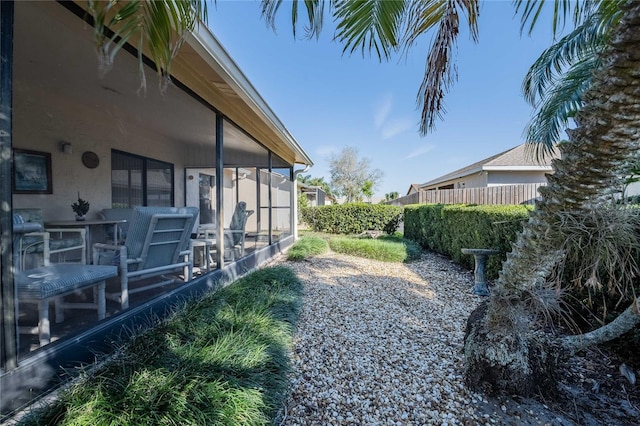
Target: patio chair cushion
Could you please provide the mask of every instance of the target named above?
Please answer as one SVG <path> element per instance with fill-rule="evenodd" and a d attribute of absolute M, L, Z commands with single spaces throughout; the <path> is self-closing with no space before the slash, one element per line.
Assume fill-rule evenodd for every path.
<path fill-rule="evenodd" d="M 37 224 L 38 228 L 38 232 L 47 231 L 44 226 L 42 209 L 36 208 L 22 208 L 13 210 L 13 224 L 17 227 L 24 227 L 30 224 L 32 225 Z M 50 253 L 65 251 L 64 249 L 79 248 L 84 246 L 84 239 L 80 234 L 73 232 L 65 233 L 64 237 L 57 236 L 56 232 L 50 233 L 49 246 Z M 27 254 L 42 254 L 44 251 L 44 241 L 42 235 L 33 235 L 25 234 L 21 239 L 22 255 Z"/>
<path fill-rule="evenodd" d="M 125 220 L 128 222 L 116 224 L 119 234 L 121 241 L 125 240 L 127 235 L 129 224 L 133 215 L 134 209 L 132 208 L 110 208 L 104 209 L 101 212 L 102 217 L 107 220 Z M 115 241 L 115 237 L 113 234 L 113 226 L 108 226 L 105 230 L 108 238 Z"/>
<path fill-rule="evenodd" d="M 240 200 L 236 206 L 230 224 L 229 229 L 233 231 L 244 231 L 247 218 L 246 209 L 246 202 Z M 241 232 L 234 232 L 225 235 L 225 244 L 230 247 L 238 245 L 244 238 Z M 227 235 L 230 235 L 231 241 L 228 241 Z"/>
<path fill-rule="evenodd" d="M 13 213 L 12 215 L 12 219 L 13 225 L 20 225 L 25 223 L 24 219 L 23 219 L 22 215 L 21 215 L 17 213 Z"/>
<path fill-rule="evenodd" d="M 137 258 L 141 255 L 145 245 L 145 239 L 147 235 L 153 214 L 190 214 L 195 218 L 198 213 L 198 209 L 194 207 L 135 207 L 130 221 L 126 239 L 124 245 L 127 246 L 127 258 L 132 259 Z M 178 226 L 182 223 L 182 219 L 177 219 L 174 224 L 173 221 L 165 221 L 163 225 L 169 227 L 174 226 Z M 184 242 L 180 250 L 188 250 L 189 246 L 189 239 L 187 238 Z M 177 235 L 171 235 L 167 234 L 166 239 L 176 238 Z M 193 220 L 189 225 L 193 228 Z"/>
<path fill-rule="evenodd" d="M 13 219 L 14 223 L 38 223 L 43 225 L 43 218 L 42 209 L 36 208 L 21 208 L 13 210 Z"/>
<path fill-rule="evenodd" d="M 159 287 L 175 282 L 176 278 L 167 277 L 160 282 L 146 284 L 129 290 L 129 281 L 156 277 L 182 270 L 185 282 L 190 280 L 192 273 L 192 257 L 189 248 L 190 236 L 199 210 L 195 207 L 136 207 L 130 222 L 127 236 L 124 245 L 118 246 L 98 243 L 94 245 L 94 264 L 116 263 L 119 267 L 121 286 L 120 293 L 116 296 L 120 301 L 122 309 L 127 309 L 129 305 L 129 295 Z"/>
<path fill-rule="evenodd" d="M 50 343 L 51 335 L 49 316 L 49 302 L 55 301 L 56 323 L 64 321 L 63 309 L 67 308 L 88 309 L 97 309 L 98 320 L 103 320 L 106 315 L 106 307 L 105 288 L 107 278 L 117 277 L 117 267 L 113 266 L 83 265 L 75 264 L 55 264 L 24 271 L 16 272 L 15 277 L 18 299 L 27 302 L 36 302 L 38 306 L 38 323 L 37 332 L 39 336 L 40 346 Z M 64 303 L 63 299 L 65 295 L 70 294 L 88 287 L 94 287 L 93 303 L 76 302 Z M 20 333 L 36 334 L 31 327 L 17 327 Z"/>
<path fill-rule="evenodd" d="M 30 254 L 37 253 L 39 254 L 44 252 L 44 243 L 41 236 L 27 236 L 22 239 L 22 245 L 24 249 L 23 253 Z M 49 239 L 49 246 L 51 251 L 80 246 L 83 244 L 83 239 L 79 237 L 72 237 L 74 238 L 54 239 Z"/>
<path fill-rule="evenodd" d="M 116 266 L 94 265 L 66 264 L 53 264 L 48 266 L 17 272 L 15 277 L 18 295 L 19 299 L 36 300 L 43 300 L 86 287 L 87 285 L 117 276 L 117 270 Z"/>

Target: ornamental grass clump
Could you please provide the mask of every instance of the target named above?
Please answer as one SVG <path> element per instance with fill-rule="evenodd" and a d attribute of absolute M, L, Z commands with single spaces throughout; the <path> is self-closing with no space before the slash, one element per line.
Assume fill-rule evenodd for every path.
<path fill-rule="evenodd" d="M 57 402 L 28 419 L 24 424 L 73 425 L 234 425 L 264 425 L 273 423 L 286 395 L 289 366 L 288 355 L 301 301 L 302 285 L 290 268 L 274 267 L 254 272 L 233 284 L 198 301 L 187 304 L 168 320 L 153 328 L 137 335 L 113 357 L 63 392 Z"/>

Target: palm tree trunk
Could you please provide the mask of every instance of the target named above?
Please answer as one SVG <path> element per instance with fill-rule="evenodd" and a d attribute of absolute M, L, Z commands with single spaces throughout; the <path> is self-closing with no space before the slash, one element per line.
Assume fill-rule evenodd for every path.
<path fill-rule="evenodd" d="M 565 337 L 560 341 L 563 348 L 571 353 L 574 353 L 591 345 L 605 342 L 620 336 L 633 328 L 640 320 L 640 306 L 636 298 L 633 303 L 622 313 L 616 319 L 604 326 L 585 334 L 569 336 Z"/>
<path fill-rule="evenodd" d="M 549 393 L 549 383 L 553 382 L 553 367 L 561 354 L 579 347 L 577 340 L 553 341 L 544 336 L 531 332 L 536 313 L 533 307 L 544 293 L 549 293 L 546 283 L 549 272 L 563 259 L 560 216 L 600 207 L 610 196 L 611 187 L 619 180 L 621 168 L 632 158 L 637 158 L 640 141 L 640 48 L 640 2 L 629 1 L 624 8 L 624 15 L 615 31 L 610 46 L 602 55 L 604 68 L 595 75 L 592 86 L 585 96 L 585 106 L 575 119 L 579 127 L 569 132 L 569 142 L 561 145 L 561 159 L 553 162 L 554 174 L 548 177 L 550 185 L 540 190 L 543 196 L 506 260 L 492 295 L 487 304 L 470 317 L 465 340 L 465 376 L 469 385 L 492 391 L 505 391 L 527 394 L 538 392 Z M 626 331 L 640 320 L 637 309 L 629 308 L 622 328 L 617 326 L 615 333 L 605 332 L 599 334 L 599 339 L 581 339 L 582 344 L 599 341 L 605 336 L 612 338 Z"/>

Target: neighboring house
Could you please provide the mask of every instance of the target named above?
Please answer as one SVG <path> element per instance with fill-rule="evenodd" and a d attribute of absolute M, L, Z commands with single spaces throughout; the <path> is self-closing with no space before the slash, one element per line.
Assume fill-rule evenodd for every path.
<path fill-rule="evenodd" d="M 314 206 L 319 206 L 335 204 L 335 199 L 331 195 L 326 193 L 321 187 L 309 185 L 298 181 L 297 184 L 298 189 L 302 195 L 306 197 L 309 203 L 309 206 L 316 207 Z"/>
<path fill-rule="evenodd" d="M 104 78 L 99 79 L 92 34 L 82 2 L 0 2 L 0 8 L 0 203 L 1 249 L 0 418 L 43 394 L 71 368 L 94 360 L 96 354 L 109 350 L 108 340 L 148 323 L 151 317 L 162 314 L 170 306 L 213 287 L 218 279 L 231 280 L 264 262 L 293 243 L 296 223 L 294 165 L 313 165 L 309 156 L 292 136 L 205 25 L 191 34 L 173 63 L 172 82 L 163 95 L 158 92 L 155 70 L 146 64 L 147 94 L 137 94 L 140 83 L 135 49 L 128 45 L 117 55 L 114 66 Z M 15 333 L 32 314 L 35 304 L 19 303 L 14 288 L 12 211 L 19 208 L 40 208 L 45 222 L 74 218 L 70 206 L 79 195 L 91 203 L 88 219 L 95 219 L 102 209 L 139 206 L 194 206 L 199 208 L 198 224 L 227 228 L 237 203 L 243 200 L 252 212 L 245 227 L 247 238 L 245 256 L 226 263 L 221 253 L 224 240 L 218 236 L 217 269 L 178 287 L 141 295 L 137 303 L 126 309 L 107 301 L 107 317 L 99 322 L 90 314 L 77 323 L 67 320 L 60 325 L 52 323 L 52 342 L 40 347 L 27 335 Z M 42 163 L 36 171 L 50 184 L 50 189 L 12 193 L 10 176 L 19 176 L 27 186 L 32 178 L 26 167 L 15 169 L 10 155 L 28 150 L 50 160 L 50 168 Z M 53 336 L 64 328 L 66 334 Z"/>
<path fill-rule="evenodd" d="M 419 185 L 420 191 L 429 190 L 460 189 L 510 185 L 546 183 L 546 174 L 552 172 L 551 159 L 559 157 L 558 151 L 552 156 L 547 156 L 544 161 L 538 162 L 527 150 L 525 144 L 523 144 L 482 160 L 460 169 Z"/>
<path fill-rule="evenodd" d="M 420 184 L 411 184 L 409 189 L 406 194 L 407 195 L 408 195 L 419 192 L 420 188 Z"/>

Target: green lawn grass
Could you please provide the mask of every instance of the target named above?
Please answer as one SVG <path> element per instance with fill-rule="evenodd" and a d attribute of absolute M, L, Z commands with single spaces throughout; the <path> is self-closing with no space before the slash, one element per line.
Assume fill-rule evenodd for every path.
<path fill-rule="evenodd" d="M 397 237 L 381 237 L 376 239 L 364 238 L 333 238 L 328 241 L 331 249 L 336 252 L 376 260 L 388 262 L 406 262 L 419 257 L 420 252 L 420 248 L 415 244 Z"/>
<path fill-rule="evenodd" d="M 254 272 L 226 288 L 187 305 L 165 322 L 136 336 L 113 358 L 61 393 L 60 398 L 45 410 L 26 420 L 23 424 L 32 425 L 257 425 L 272 424 L 285 398 L 287 389 L 288 353 L 301 299 L 302 285 L 290 268 L 274 267 Z"/>
<path fill-rule="evenodd" d="M 326 239 L 314 236 L 304 236 L 294 243 L 287 253 L 288 260 L 297 261 L 305 260 L 310 257 L 322 254 L 328 251 L 329 247 Z"/>
<path fill-rule="evenodd" d="M 302 238 L 291 248 L 290 252 L 300 243 L 304 240 L 324 240 L 328 242 L 331 249 L 336 252 L 361 257 L 377 260 L 391 262 L 407 262 L 419 258 L 421 251 L 420 245 L 408 240 L 405 240 L 401 234 L 388 235 L 384 235 L 375 239 L 353 236 L 322 233 L 310 231 L 305 231 Z M 314 255 L 319 253 L 308 254 L 305 258 Z M 305 241 L 304 246 L 308 245 Z M 291 260 L 301 260 L 299 259 L 290 259 Z M 295 256 L 298 256 L 297 251 Z"/>

